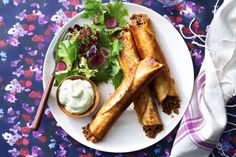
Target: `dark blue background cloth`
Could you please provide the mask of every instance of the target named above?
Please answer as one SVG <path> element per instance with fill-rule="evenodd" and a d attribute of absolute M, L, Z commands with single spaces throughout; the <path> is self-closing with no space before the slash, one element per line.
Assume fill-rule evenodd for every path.
<path fill-rule="evenodd" d="M 43 0 L 39 1 L 35 0 L 0 0 L 0 86 L 1 90 L 0 95 L 0 156 L 24 156 L 28 155 L 37 156 L 76 156 L 83 157 L 100 156 L 133 157 L 158 156 L 165 157 L 169 156 L 178 126 L 165 138 L 152 146 L 142 150 L 134 152 L 121 154 L 107 153 L 91 149 L 81 144 L 70 137 L 63 129 L 58 126 L 49 109 L 46 108 L 40 129 L 37 131 L 33 131 L 29 128 L 36 112 L 43 91 L 42 84 L 42 67 L 47 49 L 52 39 L 61 26 L 69 20 L 73 16 L 82 10 L 80 0 Z M 195 76 L 197 75 L 204 57 L 204 48 L 191 43 L 194 41 L 204 45 L 202 41 L 189 30 L 190 22 L 195 19 L 191 26 L 192 31 L 199 35 L 206 35 L 208 27 L 216 11 L 223 1 L 210 0 L 206 1 L 189 0 L 185 0 L 176 6 L 168 7 L 160 3 L 156 0 L 130 0 L 129 2 L 142 5 L 154 10 L 170 21 L 177 30 L 182 33 L 193 60 Z M 233 156 L 236 152 L 235 148 L 236 140 L 235 127 L 236 115 L 235 106 L 236 98 L 234 97 L 229 101 L 227 110 L 228 114 L 228 124 L 219 142 L 213 152 L 211 156 Z"/>

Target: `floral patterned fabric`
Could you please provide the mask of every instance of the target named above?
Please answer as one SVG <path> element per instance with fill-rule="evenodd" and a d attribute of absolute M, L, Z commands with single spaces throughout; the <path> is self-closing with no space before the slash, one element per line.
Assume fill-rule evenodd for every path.
<path fill-rule="evenodd" d="M 41 126 L 39 131 L 32 131 L 29 127 L 31 124 L 37 109 L 43 92 L 42 81 L 42 67 L 47 49 L 55 33 L 72 17 L 82 10 L 80 0 L 43 0 L 39 1 L 35 0 L 0 0 L 0 103 L 0 155 L 5 157 L 10 156 L 43 156 L 47 157 L 56 156 L 74 156 L 85 157 L 100 156 L 131 157 L 136 156 L 140 157 L 151 156 L 158 156 L 165 157 L 169 156 L 176 133 L 177 127 L 165 138 L 151 147 L 135 152 L 120 154 L 106 153 L 89 148 L 72 139 L 63 129 L 58 126 L 49 109 L 46 108 Z M 199 70 L 204 57 L 204 42 L 208 27 L 216 11 L 223 1 L 221 0 L 209 0 L 205 1 L 191 0 L 184 0 L 176 6 L 168 7 L 155 0 L 131 0 L 128 2 L 140 4 L 154 10 L 170 21 L 182 35 L 186 42 L 193 60 L 195 75 L 196 76 Z M 236 97 L 233 97 L 226 106 L 227 110 L 228 120 L 227 126 L 211 156 L 231 156 L 236 155 L 236 123 Z"/>

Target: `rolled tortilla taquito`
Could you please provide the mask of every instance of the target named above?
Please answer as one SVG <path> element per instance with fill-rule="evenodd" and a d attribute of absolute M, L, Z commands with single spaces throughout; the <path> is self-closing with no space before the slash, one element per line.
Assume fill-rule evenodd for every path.
<path fill-rule="evenodd" d="M 137 96 L 146 88 L 148 84 L 156 75 L 163 65 L 159 63 L 153 58 L 148 57 L 138 63 L 131 71 L 128 76 L 124 79 L 120 85 L 110 97 L 106 101 L 97 113 L 96 115 L 91 122 L 91 123 L 84 127 L 83 126 L 83 131 L 84 135 L 88 141 L 95 142 L 97 142 L 101 140 L 106 134 L 115 122 Z"/>
<path fill-rule="evenodd" d="M 145 14 L 133 14 L 130 19 L 131 19 L 130 29 L 134 38 L 135 44 L 138 50 L 141 59 L 148 57 L 152 57 L 156 59 L 158 59 L 156 60 L 164 65 L 164 66 L 161 71 L 156 78 L 154 78 L 151 84 L 152 84 L 152 88 L 154 89 L 157 100 L 160 105 L 162 105 L 163 112 L 170 114 L 173 112 L 178 114 L 178 110 L 180 107 L 180 102 L 175 83 L 171 75 L 167 64 L 163 53 L 156 38 L 156 35 L 154 30 L 152 26 L 150 18 Z"/>
<path fill-rule="evenodd" d="M 158 113 L 156 105 L 153 99 L 152 94 L 148 86 L 133 102 L 134 104 L 134 108 L 138 117 L 139 121 L 143 126 L 143 129 L 147 136 L 151 138 L 155 138 L 157 134 L 158 133 L 163 130 L 163 125 L 160 117 Z M 132 35 L 128 27 L 125 27 L 121 32 L 118 37 L 122 44 L 123 44 L 123 48 L 122 52 L 120 52 L 119 56 L 119 60 L 124 76 L 124 78 L 127 77 L 130 72 L 134 66 L 136 66 L 139 62 L 139 58 L 138 53 L 135 46 Z"/>

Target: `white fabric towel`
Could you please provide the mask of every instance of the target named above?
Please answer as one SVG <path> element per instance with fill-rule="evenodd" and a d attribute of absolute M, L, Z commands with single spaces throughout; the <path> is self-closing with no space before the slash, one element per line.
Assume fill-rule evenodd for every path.
<path fill-rule="evenodd" d="M 212 150 L 216 145 L 226 125 L 226 114 L 225 105 L 231 96 L 235 95 L 236 85 L 236 19 L 236 0 L 227 0 L 222 5 L 217 12 L 210 26 L 206 43 L 205 59 L 198 76 L 195 81 L 194 90 L 189 106 L 184 115 L 177 133 L 171 153 L 170 157 L 205 157 L 209 156 Z"/>

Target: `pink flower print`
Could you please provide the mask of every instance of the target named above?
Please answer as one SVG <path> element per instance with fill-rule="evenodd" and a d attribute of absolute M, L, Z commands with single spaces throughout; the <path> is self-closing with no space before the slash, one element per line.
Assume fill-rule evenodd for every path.
<path fill-rule="evenodd" d="M 76 9 L 77 9 L 80 3 L 79 0 L 69 0 L 71 6 L 72 4 L 75 8 Z"/>
<path fill-rule="evenodd" d="M 195 16 L 195 13 L 202 13 L 204 9 L 202 6 L 197 5 L 193 2 L 188 1 L 187 3 L 186 1 L 185 9 L 184 9 L 180 11 L 180 15 L 183 15 L 188 18 L 191 18 Z"/>
<path fill-rule="evenodd" d="M 170 148 L 166 148 L 165 151 L 166 152 L 162 155 L 160 156 L 163 157 L 170 157 L 170 153 L 171 149 Z"/>
<path fill-rule="evenodd" d="M 28 65 L 33 65 L 34 63 L 34 62 L 33 58 L 27 57 L 25 57 L 24 60 Z"/>
<path fill-rule="evenodd" d="M 46 116 L 47 115 L 51 114 L 51 112 L 49 108 L 46 108 L 45 111 Z"/>
<path fill-rule="evenodd" d="M 23 66 L 21 66 L 14 72 L 12 72 L 12 74 L 17 76 L 18 77 L 19 77 L 24 74 Z M 12 63 L 11 66 L 13 67 L 16 65 L 13 65 L 19 63 L 16 61 Z"/>
<path fill-rule="evenodd" d="M 43 35 L 35 35 L 32 37 L 32 41 L 37 42 L 43 42 L 45 40 Z"/>
<path fill-rule="evenodd" d="M 17 15 L 16 14 L 15 18 L 21 20 L 19 21 L 23 21 L 27 16 L 25 12 L 27 11 L 25 9 Z"/>
<path fill-rule="evenodd" d="M 20 37 L 18 36 L 23 37 L 26 33 L 27 35 L 27 31 L 25 31 L 23 27 L 22 27 L 20 23 L 16 23 L 15 26 L 14 24 L 12 29 L 11 27 L 8 31 L 8 34 L 13 35 L 13 37 Z"/>
<path fill-rule="evenodd" d="M 29 69 L 34 72 L 41 71 L 41 66 L 40 66 L 36 64 L 37 65 L 30 66 Z"/>
<path fill-rule="evenodd" d="M 38 91 L 31 91 L 29 94 L 30 99 L 31 98 L 36 98 L 34 99 L 38 98 L 41 98 L 41 93 Z"/>
<path fill-rule="evenodd" d="M 37 55 L 38 51 L 39 50 L 32 50 L 34 51 L 29 51 L 28 54 L 32 56 L 33 56 Z"/>
<path fill-rule="evenodd" d="M 8 93 L 4 96 L 4 100 L 5 100 L 11 103 L 15 103 L 17 99 L 15 96 L 16 95 L 12 93 Z"/>
<path fill-rule="evenodd" d="M 168 137 L 167 135 L 167 142 L 169 142 L 169 143 L 173 141 L 173 137 L 169 135 Z"/>
<path fill-rule="evenodd" d="M 65 156 L 67 151 L 61 146 L 61 143 L 59 147 L 61 149 L 56 151 L 56 156 L 58 157 Z"/>
<path fill-rule="evenodd" d="M 36 19 L 36 15 L 32 13 L 33 14 L 28 14 L 27 16 L 27 20 L 30 21 L 35 21 Z"/>
<path fill-rule="evenodd" d="M 18 4 L 22 1 L 20 0 L 13 0 L 13 4 L 16 6 L 18 6 Z"/>
<path fill-rule="evenodd" d="M 37 146 L 33 146 L 31 150 L 32 154 L 32 156 L 41 156 L 42 152 L 41 148 Z"/>
<path fill-rule="evenodd" d="M 17 122 L 13 127 L 13 128 L 8 129 L 15 134 L 17 134 L 21 129 L 20 125 L 19 127 L 20 123 L 21 122 Z M 16 110 L 16 112 L 17 112 L 17 111 Z"/>
<path fill-rule="evenodd" d="M 41 6 L 37 3 L 33 3 L 32 2 L 31 7 L 39 9 L 40 7 Z"/>
<path fill-rule="evenodd" d="M 34 138 L 39 138 L 42 134 L 38 131 L 33 131 L 33 133 L 32 133 Z"/>
<path fill-rule="evenodd" d="M 49 108 L 48 107 L 45 111 L 45 116 L 46 114 L 48 118 L 52 118 L 52 114 Z"/>
<path fill-rule="evenodd" d="M 40 65 L 44 64 L 43 63 L 43 59 L 38 59 L 36 62 Z"/>
<path fill-rule="evenodd" d="M 5 88 L 6 91 L 11 91 L 9 92 L 13 93 L 15 89 L 14 90 L 14 85 L 10 84 L 8 84 Z"/>
<path fill-rule="evenodd" d="M 41 81 L 42 79 L 42 71 L 37 71 L 35 77 L 37 81 Z"/>
<path fill-rule="evenodd" d="M 25 88 L 21 86 L 19 82 L 15 79 L 14 79 L 9 83 L 11 84 L 8 84 L 5 88 L 5 90 L 10 92 L 11 93 L 21 93 Z"/>
<path fill-rule="evenodd" d="M 192 55 L 191 53 L 192 57 L 194 57 L 195 64 L 200 65 L 202 64 L 203 60 L 203 55 L 201 50 L 197 49 L 193 49 L 192 51 Z"/>
<path fill-rule="evenodd" d="M 40 25 L 43 25 L 48 23 L 48 19 L 44 14 L 40 14 L 42 15 L 39 15 L 38 22 Z"/>
<path fill-rule="evenodd" d="M 8 107 L 7 113 L 9 116 L 13 116 L 15 113 L 15 112 L 12 108 L 11 106 L 9 109 Z"/>
<path fill-rule="evenodd" d="M 27 71 L 24 71 L 24 75 L 26 78 L 30 78 L 34 75 L 33 71 L 29 70 L 25 70 Z"/>
<path fill-rule="evenodd" d="M 38 47 L 37 45 L 38 49 L 43 49 L 45 46 L 46 45 L 42 43 L 38 43 Z M 47 40 L 47 36 L 45 39 Z"/>
<path fill-rule="evenodd" d="M 22 103 L 22 108 L 27 112 L 31 114 L 34 112 L 34 107 L 29 105 L 30 104 L 25 103 Z"/>
<path fill-rule="evenodd" d="M 4 26 L 5 24 L 5 23 L 2 16 L 0 16 L 0 26 Z"/>
<path fill-rule="evenodd" d="M 187 6 L 186 7 L 186 8 L 180 11 L 180 15 L 183 15 L 188 18 L 191 18 L 195 16 L 195 14 L 192 9 L 191 7 Z"/>
<path fill-rule="evenodd" d="M 29 134 L 31 130 L 29 126 L 24 126 L 22 127 L 21 127 L 19 131 L 21 132 L 24 137 L 28 137 Z"/>
<path fill-rule="evenodd" d="M 42 11 L 37 10 L 36 12 L 35 9 L 32 13 L 36 16 L 38 16 L 38 23 L 41 25 L 47 24 L 48 22 L 48 18 L 49 17 L 45 16 L 46 15 L 41 12 Z"/>
<path fill-rule="evenodd" d="M 22 116 L 21 116 L 25 122 L 26 120 L 27 122 L 32 120 L 32 117 L 28 114 L 22 114 Z"/>
<path fill-rule="evenodd" d="M 60 28 L 61 27 L 55 24 L 52 24 L 50 28 L 53 32 L 57 32 Z"/>
<path fill-rule="evenodd" d="M 15 116 L 11 117 L 8 117 L 7 119 L 7 123 L 10 124 L 14 124 L 16 119 L 18 118 Z"/>
<path fill-rule="evenodd" d="M 147 6 L 151 6 L 153 2 L 151 0 L 143 3 L 146 5 Z"/>
<path fill-rule="evenodd" d="M 5 47 L 7 45 L 7 41 L 5 40 L 0 40 L 0 48 Z"/>
<path fill-rule="evenodd" d="M 20 155 L 20 152 L 15 148 L 8 150 L 8 153 L 10 153 L 12 157 L 16 157 Z"/>
<path fill-rule="evenodd" d="M 13 146 L 18 139 L 22 138 L 22 136 L 17 133 L 14 135 L 10 133 L 6 132 L 3 134 L 2 135 L 2 136 L 10 146 Z"/>
<path fill-rule="evenodd" d="M 29 157 L 29 150 L 26 148 L 21 148 L 20 151 L 20 155 L 27 157 Z"/>
<path fill-rule="evenodd" d="M 57 2 L 62 3 L 63 6 L 67 9 L 68 9 L 69 3 L 69 1 L 65 0 L 60 0 Z"/>
<path fill-rule="evenodd" d="M 64 140 L 68 135 L 65 131 L 60 128 L 58 128 L 56 132 L 56 136 L 57 135 L 63 138 Z"/>
<path fill-rule="evenodd" d="M 11 45 L 14 46 L 18 46 L 20 43 L 17 38 L 12 37 L 8 37 L 10 38 L 6 41 Z"/>
<path fill-rule="evenodd" d="M 55 13 L 57 14 L 55 16 L 54 14 L 51 18 L 51 21 L 56 22 L 56 23 L 62 25 L 60 24 L 65 24 L 69 19 L 66 15 L 62 9 L 61 9 Z"/>

